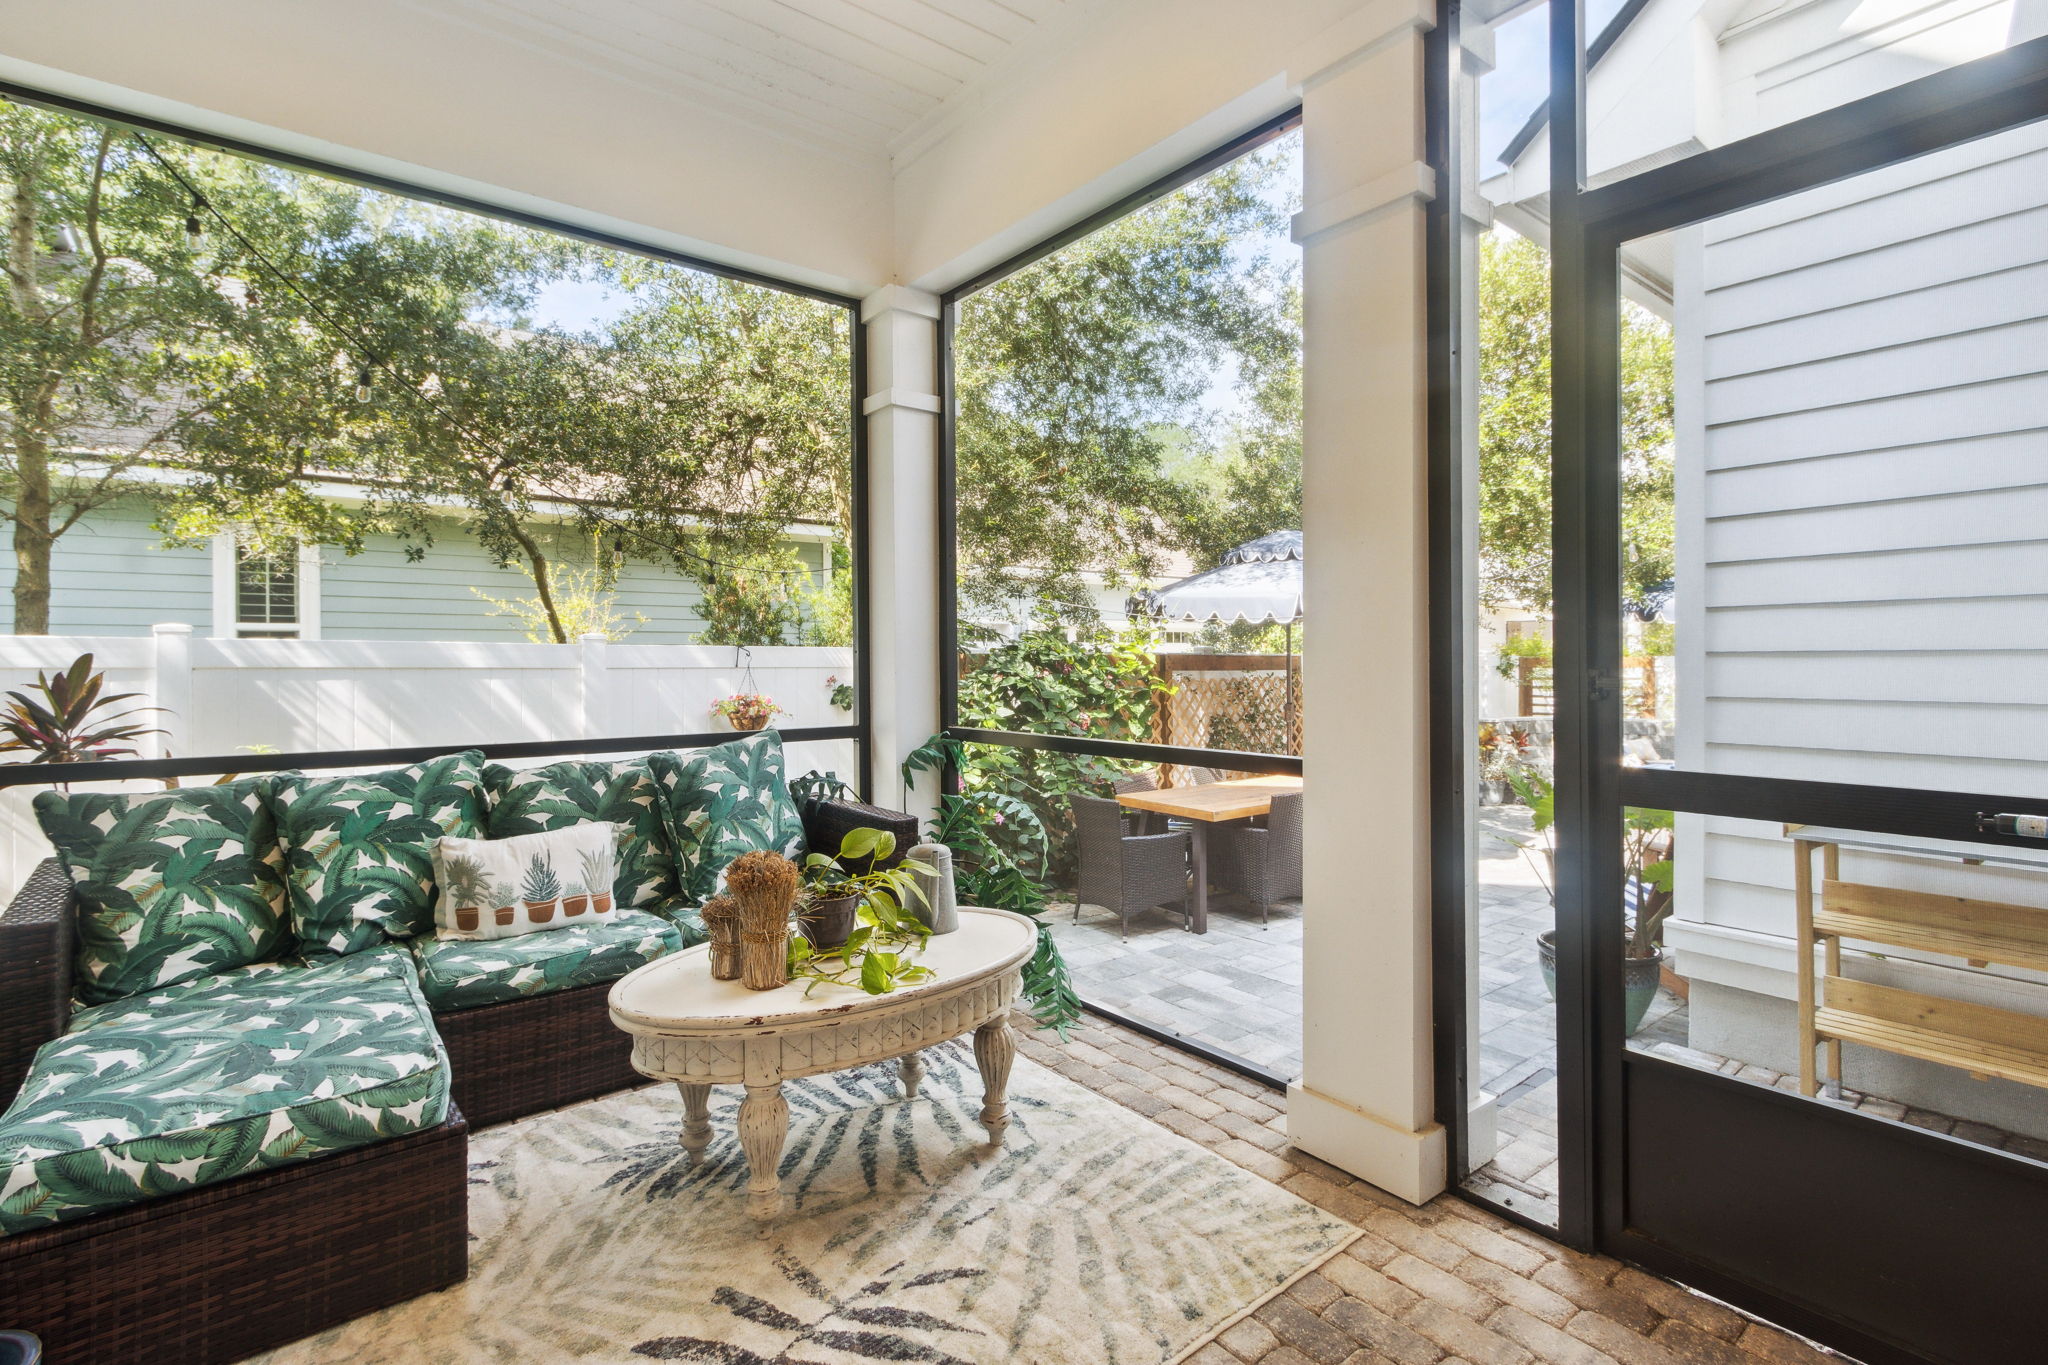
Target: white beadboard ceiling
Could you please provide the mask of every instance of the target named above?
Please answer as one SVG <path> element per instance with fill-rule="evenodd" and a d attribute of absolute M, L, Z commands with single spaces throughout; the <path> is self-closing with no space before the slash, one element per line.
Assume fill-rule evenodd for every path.
<path fill-rule="evenodd" d="M 1107 0 L 407 0 L 412 9 L 485 31 L 607 76 L 694 103 L 814 145 L 905 159 L 942 134 L 953 118 L 1011 70 L 1057 48 L 1065 35 Z"/>

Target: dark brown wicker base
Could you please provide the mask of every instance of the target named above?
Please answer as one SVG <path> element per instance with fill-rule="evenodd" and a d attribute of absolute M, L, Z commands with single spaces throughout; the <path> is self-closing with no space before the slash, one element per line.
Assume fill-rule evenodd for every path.
<path fill-rule="evenodd" d="M 65 1032 L 69 1018 L 74 926 L 72 882 L 55 859 L 46 859 L 35 867 L 0 920 L 0 1110 L 17 1094 L 39 1048 Z"/>
<path fill-rule="evenodd" d="M 436 1015 L 435 1023 L 450 1056 L 454 1099 L 474 1127 L 481 1128 L 646 1083 L 630 1066 L 631 1039 L 611 1022 L 607 1006 L 610 982 Z"/>
<path fill-rule="evenodd" d="M 453 1112 L 448 1122 L 431 1131 L 308 1161 L 43 1230 L 0 1237 L 0 1325 L 37 1333 L 50 1365 L 225 1365 L 464 1279 L 467 1272 L 467 1122 Z"/>

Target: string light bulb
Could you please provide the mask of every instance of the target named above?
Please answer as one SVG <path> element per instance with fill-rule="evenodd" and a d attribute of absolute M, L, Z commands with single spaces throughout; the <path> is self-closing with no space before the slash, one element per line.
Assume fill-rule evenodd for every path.
<path fill-rule="evenodd" d="M 185 231 L 189 247 L 196 250 L 204 245 L 206 233 L 204 224 L 200 215 L 207 207 L 207 203 L 203 196 L 195 192 L 192 198 L 191 210 L 185 221 Z"/>
<path fill-rule="evenodd" d="M 79 235 L 73 226 L 66 224 L 58 227 L 56 231 L 55 249 L 57 253 L 67 255 L 81 254 L 83 248 Z"/>
<path fill-rule="evenodd" d="M 373 391 L 372 372 L 370 366 L 364 365 L 358 370 L 355 398 L 360 403 L 367 403 L 373 398 Z"/>

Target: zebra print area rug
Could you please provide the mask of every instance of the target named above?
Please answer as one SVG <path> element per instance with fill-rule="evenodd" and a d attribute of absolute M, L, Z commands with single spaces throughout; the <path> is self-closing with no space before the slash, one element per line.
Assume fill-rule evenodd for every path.
<path fill-rule="evenodd" d="M 714 1091 L 714 1139 L 701 1166 L 688 1167 L 678 1141 L 681 1101 L 671 1086 L 652 1086 L 487 1131 L 471 1139 L 471 1273 L 465 1285 L 387 1310 L 263 1357 L 276 1365 L 334 1365 L 339 1362 L 686 1361 L 736 1365 L 838 1365 L 875 1360 L 957 1365 L 1161 1365 L 1354 1238 L 1355 1229 L 1193 1143 L 1019 1056 L 1012 1077 L 1006 1147 L 991 1149 L 976 1121 L 980 1086 L 970 1051 L 957 1042 L 927 1051 L 928 1072 L 918 1099 L 905 1102 L 892 1064 L 786 1084 L 793 1122 L 782 1165 L 785 1213 L 763 1225 L 745 1214 L 744 1162 L 734 1135 L 738 1089 Z"/>

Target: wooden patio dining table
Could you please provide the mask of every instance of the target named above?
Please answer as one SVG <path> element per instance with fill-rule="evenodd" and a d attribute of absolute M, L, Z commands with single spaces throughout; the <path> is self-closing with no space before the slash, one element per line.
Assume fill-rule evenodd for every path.
<path fill-rule="evenodd" d="M 1207 933 L 1207 834 L 1210 825 L 1268 815 L 1273 797 L 1302 791 L 1302 778 L 1284 775 L 1270 775 L 1210 783 L 1192 787 L 1173 787 L 1121 793 L 1116 797 L 1122 807 L 1185 819 L 1190 822 L 1190 854 L 1193 888 L 1189 927 L 1197 934 Z"/>

